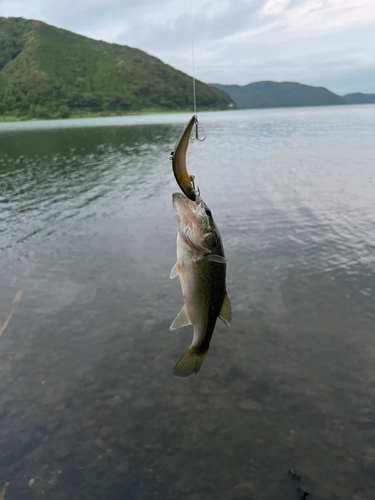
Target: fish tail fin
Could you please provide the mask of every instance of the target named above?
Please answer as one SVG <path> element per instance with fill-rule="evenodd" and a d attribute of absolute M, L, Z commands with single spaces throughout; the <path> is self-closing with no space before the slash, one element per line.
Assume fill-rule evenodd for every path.
<path fill-rule="evenodd" d="M 177 363 L 174 369 L 173 375 L 180 378 L 187 377 L 193 374 L 193 373 L 197 374 L 201 367 L 206 357 L 208 352 L 208 348 L 203 351 L 201 349 L 194 347 L 190 347 Z"/>

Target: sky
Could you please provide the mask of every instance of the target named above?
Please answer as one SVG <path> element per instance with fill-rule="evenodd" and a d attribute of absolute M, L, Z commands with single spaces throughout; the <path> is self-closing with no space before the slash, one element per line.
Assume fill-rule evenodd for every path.
<path fill-rule="evenodd" d="M 339 95 L 355 92 L 375 93 L 375 0 L 188 0 L 184 2 L 180 0 L 0 0 L 0 16 L 36 19 L 93 38 L 138 48 L 159 58 L 164 62 L 188 74 L 193 75 L 193 62 L 192 46 L 194 46 L 194 72 L 196 78 L 207 83 L 236 84 L 243 85 L 260 80 L 294 81 L 310 85 L 326 87 Z"/>

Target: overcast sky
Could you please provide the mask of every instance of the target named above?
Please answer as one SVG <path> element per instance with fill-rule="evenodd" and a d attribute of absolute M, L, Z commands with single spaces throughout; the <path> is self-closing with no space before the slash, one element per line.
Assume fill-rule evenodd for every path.
<path fill-rule="evenodd" d="M 207 83 L 238 84 L 242 85 L 259 80 L 292 81 L 326 87 L 339 94 L 354 92 L 375 93 L 375 0 L 193 0 L 195 67 L 195 77 Z M 171 0 L 0 0 L 0 16 L 19 16 L 42 21 L 93 38 L 136 47 L 191 75 L 192 71 L 191 1 Z"/>

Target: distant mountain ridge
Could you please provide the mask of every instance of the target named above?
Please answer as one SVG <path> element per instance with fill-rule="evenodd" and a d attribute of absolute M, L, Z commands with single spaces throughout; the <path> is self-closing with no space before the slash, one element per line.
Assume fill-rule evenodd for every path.
<path fill-rule="evenodd" d="M 191 77 L 138 49 L 91 39 L 38 21 L 15 18 L 0 17 L 0 119 L 65 117 L 93 113 L 100 115 L 157 111 L 179 111 L 192 109 L 193 99 Z M 233 103 L 239 108 L 261 108 L 375 103 L 375 94 L 352 93 L 342 97 L 323 87 L 315 87 L 293 82 L 276 82 L 268 81 L 256 82 L 243 86 L 235 85 L 207 84 L 196 80 L 197 103 L 199 110 L 221 110 L 235 107 Z"/>
<path fill-rule="evenodd" d="M 375 94 L 352 93 L 351 93 L 344 96 L 345 99 L 348 104 L 366 104 L 375 103 Z"/>
<path fill-rule="evenodd" d="M 0 114 L 32 117 L 67 116 L 71 113 L 77 113 L 85 111 L 102 113 L 119 112 L 133 112 L 149 109 L 162 111 L 193 109 L 192 78 L 142 51 L 134 48 L 95 40 L 37 21 L 20 18 L 8 18 L 0 17 Z M 217 109 L 227 109 L 232 102 L 228 95 L 197 80 L 196 91 L 197 104 L 200 110 Z"/>
<path fill-rule="evenodd" d="M 238 108 L 246 109 L 251 108 L 264 108 L 283 107 L 306 106 L 336 105 L 347 104 L 346 99 L 334 93 L 323 87 L 315 87 L 293 82 L 284 82 L 280 83 L 271 81 L 262 81 L 248 84 L 244 86 L 232 85 L 210 84 L 213 87 L 226 92 L 233 100 Z"/>

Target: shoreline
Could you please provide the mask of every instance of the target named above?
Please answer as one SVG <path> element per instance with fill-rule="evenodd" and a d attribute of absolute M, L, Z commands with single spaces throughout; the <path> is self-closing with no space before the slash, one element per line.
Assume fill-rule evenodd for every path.
<path fill-rule="evenodd" d="M 23 116 L 21 117 L 0 115 L 0 123 L 29 122 L 56 121 L 61 121 L 74 119 L 127 117 L 134 116 L 161 115 L 169 115 L 187 113 L 194 113 L 193 109 L 169 110 L 163 110 L 152 108 L 144 109 L 137 112 L 129 112 L 119 113 L 113 112 L 109 113 L 101 112 L 89 112 L 73 114 L 67 117 L 58 116 L 57 114 L 46 117 L 35 117 Z M 357 104 L 340 104 L 330 105 L 308 106 L 290 106 L 270 107 L 248 108 L 239 108 L 219 109 L 215 108 L 209 109 L 200 109 L 199 112 L 210 112 L 233 111 L 247 111 L 251 110 L 255 111 L 264 110 L 297 109 L 308 108 L 327 108 L 338 107 L 343 108 L 361 106 L 370 106 L 375 104 L 375 103 L 361 103 Z"/>
<path fill-rule="evenodd" d="M 193 113 L 195 112 L 191 109 L 171 110 L 163 110 L 151 108 L 149 109 L 145 109 L 138 112 L 130 112 L 118 113 L 114 112 L 110 113 L 100 112 L 89 112 L 73 114 L 66 117 L 57 116 L 57 114 L 46 117 L 35 117 L 23 116 L 19 117 L 15 116 L 8 116 L 0 115 L 0 123 L 22 122 L 26 122 L 60 120 L 80 119 L 85 118 L 104 118 L 113 117 L 136 116 L 168 114 Z M 214 108 L 210 109 L 199 110 L 202 112 L 227 111 L 227 109 L 221 109 Z"/>

